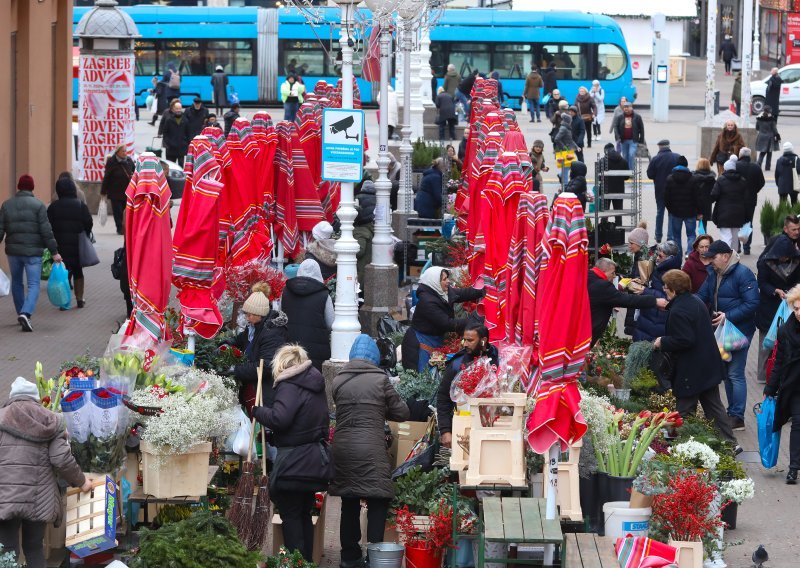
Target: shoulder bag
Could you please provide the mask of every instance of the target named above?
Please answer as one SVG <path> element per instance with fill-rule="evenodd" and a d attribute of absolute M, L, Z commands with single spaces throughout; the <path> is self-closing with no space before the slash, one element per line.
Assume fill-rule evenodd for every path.
<path fill-rule="evenodd" d="M 335 475 L 333 459 L 328 442 L 323 438 L 318 441 L 297 446 L 285 447 L 277 447 L 277 453 L 269 480 L 270 492 L 283 491 L 325 491 Z"/>
<path fill-rule="evenodd" d="M 88 267 L 96 265 L 100 263 L 99 258 L 93 245 L 90 236 L 84 231 L 79 232 L 79 259 L 81 267 Z"/>

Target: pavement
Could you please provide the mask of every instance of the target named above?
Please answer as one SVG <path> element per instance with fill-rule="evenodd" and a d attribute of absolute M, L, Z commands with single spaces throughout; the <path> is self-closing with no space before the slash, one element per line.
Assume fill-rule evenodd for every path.
<path fill-rule="evenodd" d="M 44 287 L 33 319 L 34 333 L 20 332 L 10 295 L 0 300 L 0 401 L 5 400 L 10 385 L 16 376 L 32 378 L 35 362 L 41 360 L 46 375 L 55 375 L 61 363 L 84 353 L 99 356 L 103 354 L 110 335 L 118 329 L 125 316 L 125 304 L 117 282 L 113 279 L 109 270 L 114 250 L 122 246 L 122 237 L 115 234 L 112 219 L 102 228 L 95 216 L 96 248 L 101 261 L 98 266 L 86 269 L 86 307 L 62 312 L 49 304 Z M 748 410 L 745 431 L 736 435 L 745 452 L 741 457 L 756 486 L 756 498 L 739 506 L 738 529 L 726 533 L 725 559 L 731 568 L 749 567 L 751 553 L 762 543 L 769 552 L 772 567 L 796 566 L 800 545 L 796 535 L 796 507 L 800 507 L 800 486 L 786 486 L 783 480 L 788 462 L 788 427 L 784 429 L 784 439 L 777 468 L 766 472 L 759 463 L 755 416 Z M 649 109 L 641 111 L 652 152 L 658 139 L 667 138 L 672 141 L 672 149 L 686 155 L 692 167 L 699 154 L 696 148 L 698 123 L 704 118 L 701 110 L 672 109 L 667 123 L 653 123 Z M 689 67 L 689 80 L 686 87 L 672 87 L 671 101 L 703 101 L 704 67 L 696 60 Z M 323 566 L 338 566 L 338 499 L 331 498 L 328 510 Z M 761 399 L 761 386 L 755 382 L 756 349 L 752 348 L 747 367 L 748 387 L 748 408 Z M 140 152 L 150 143 L 155 130 L 146 123 L 150 115 L 145 111 L 136 126 L 136 146 Z M 530 146 L 535 138 L 546 140 L 548 128 L 542 123 L 530 123 L 520 115 L 520 125 Z M 800 120 L 782 116 L 778 127 L 784 140 L 800 141 Z M 650 222 L 649 231 L 652 237 L 654 231 L 655 205 L 650 184 L 644 184 L 643 217 Z M 744 263 L 752 269 L 764 245 L 756 219 L 753 255 L 742 257 Z M 767 185 L 758 197 L 760 205 L 766 200 L 777 201 L 777 193 L 772 174 L 767 172 Z M 608 138 L 608 116 L 601 142 L 586 150 L 587 161 L 593 160 Z M 373 140 L 377 140 L 376 112 L 370 109 L 367 113 L 367 133 Z M 545 192 L 552 195 L 558 182 L 552 174 L 546 177 Z M 640 102 L 644 101 L 644 92 L 650 84 L 639 82 Z M 277 119 L 282 116 L 280 109 L 268 109 Z M 721 76 L 718 82 L 722 86 L 733 79 Z M 376 152 L 377 144 L 372 144 L 372 152 Z M 548 148 L 548 162 L 553 160 Z"/>

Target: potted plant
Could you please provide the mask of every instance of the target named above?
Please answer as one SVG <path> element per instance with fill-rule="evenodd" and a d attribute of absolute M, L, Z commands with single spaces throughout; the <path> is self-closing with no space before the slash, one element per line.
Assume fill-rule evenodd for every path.
<path fill-rule="evenodd" d="M 777 212 L 775 207 L 771 201 L 766 201 L 763 205 L 760 214 L 760 225 L 765 244 L 773 234 L 773 225 L 774 227 Z"/>
<path fill-rule="evenodd" d="M 719 455 L 709 446 L 690 437 L 688 441 L 674 445 L 669 449 L 669 453 L 677 457 L 685 466 L 701 470 L 714 470 L 719 462 Z"/>
<path fill-rule="evenodd" d="M 752 479 L 746 478 L 744 479 L 736 479 L 721 482 L 719 490 L 723 501 L 721 519 L 725 523 L 728 530 L 734 530 L 736 526 L 738 507 L 743 501 L 754 497 L 754 484 Z"/>
<path fill-rule="evenodd" d="M 406 562 L 408 566 L 415 568 L 438 568 L 441 564 L 443 552 L 447 549 L 453 547 L 453 510 L 443 497 L 430 505 L 430 513 L 427 525 L 421 525 L 416 522 L 414 513 L 405 505 L 395 511 L 395 522 L 400 538 L 406 550 Z"/>

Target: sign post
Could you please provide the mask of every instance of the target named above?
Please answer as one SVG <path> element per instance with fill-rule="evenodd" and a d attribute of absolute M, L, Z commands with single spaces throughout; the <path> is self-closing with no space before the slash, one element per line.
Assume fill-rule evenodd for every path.
<path fill-rule="evenodd" d="M 364 111 L 356 109 L 325 108 L 323 112 L 322 145 L 322 179 L 328 181 L 357 183 L 361 181 L 363 174 L 364 135 Z"/>

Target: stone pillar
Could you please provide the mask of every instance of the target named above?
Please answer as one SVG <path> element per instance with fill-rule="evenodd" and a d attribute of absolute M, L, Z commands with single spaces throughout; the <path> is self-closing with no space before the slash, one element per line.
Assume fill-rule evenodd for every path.
<path fill-rule="evenodd" d="M 706 124 L 711 124 L 714 115 L 715 75 L 716 53 L 717 21 L 717 14 L 718 8 L 716 2 L 707 2 L 708 17 L 707 21 L 706 78 L 705 107 L 704 119 Z"/>
<path fill-rule="evenodd" d="M 741 101 L 740 110 L 741 122 L 740 126 L 747 129 L 750 126 L 751 102 L 751 93 L 750 82 L 753 78 L 752 74 L 753 60 L 753 0 L 743 0 L 743 10 L 744 14 L 743 23 L 742 62 Z"/>
<path fill-rule="evenodd" d="M 411 78 L 410 82 L 411 96 L 410 106 L 411 114 L 411 138 L 413 142 L 420 138 L 424 138 L 424 127 L 423 120 L 424 108 L 422 102 L 422 96 L 421 92 L 422 88 L 421 69 L 421 54 L 419 50 L 413 50 L 411 53 Z"/>
<path fill-rule="evenodd" d="M 79 171 L 74 175 L 84 190 L 91 210 L 96 212 L 99 201 L 99 189 L 103 176 L 106 159 L 120 143 L 125 145 L 129 154 L 133 154 L 135 135 L 134 94 L 134 39 L 140 36 L 135 24 L 128 14 L 118 9 L 116 0 L 96 0 L 95 7 L 84 15 L 78 24 L 75 33 L 80 42 L 79 100 L 78 115 L 81 133 L 78 146 Z"/>
<path fill-rule="evenodd" d="M 431 41 L 430 38 L 430 31 L 428 26 L 422 26 L 420 34 L 420 47 L 419 51 L 421 60 L 420 76 L 421 80 L 421 90 L 422 104 L 425 109 L 435 108 L 433 100 L 436 94 L 432 89 L 432 80 L 433 76 L 430 64 L 431 53 L 430 48 Z"/>

